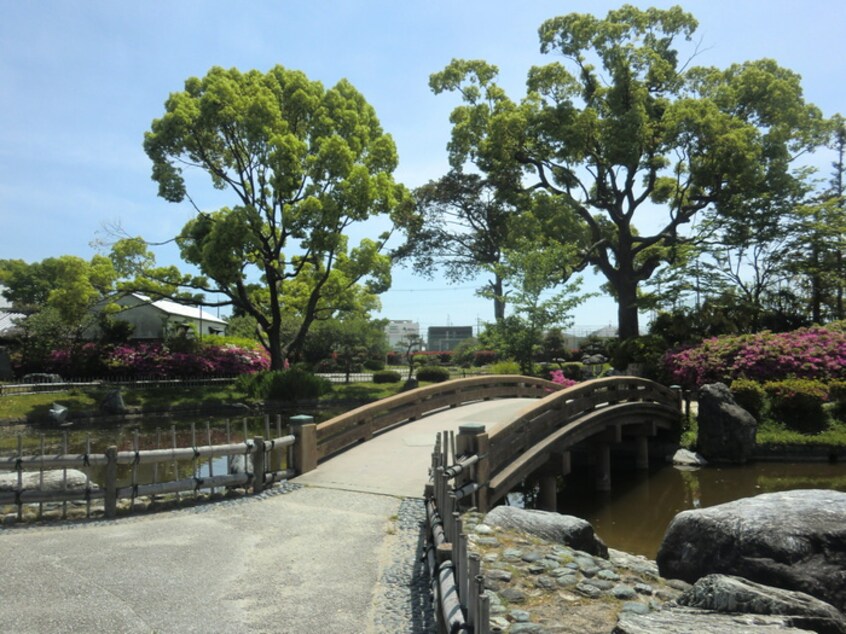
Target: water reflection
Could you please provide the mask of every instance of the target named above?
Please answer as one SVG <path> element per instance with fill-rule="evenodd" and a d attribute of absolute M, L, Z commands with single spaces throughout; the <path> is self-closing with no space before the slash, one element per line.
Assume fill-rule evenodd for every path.
<path fill-rule="evenodd" d="M 762 493 L 794 489 L 820 488 L 846 491 L 846 465 L 822 463 L 756 463 L 751 465 L 711 467 L 693 470 L 682 470 L 668 466 L 649 473 L 613 473 L 612 491 L 603 493 L 594 490 L 593 478 L 587 473 L 576 473 L 566 478 L 566 485 L 558 494 L 558 512 L 580 516 L 592 523 L 596 531 L 610 547 L 654 558 L 667 526 L 676 514 L 684 510 L 711 506 Z"/>
<path fill-rule="evenodd" d="M 257 436 L 274 437 L 287 434 L 290 416 L 305 414 L 312 416 L 319 422 L 333 413 L 300 409 L 275 415 L 255 415 L 237 418 L 193 417 L 170 418 L 154 417 L 125 421 L 118 424 L 77 424 L 61 429 L 53 427 L 28 425 L 0 429 L 0 439 L 3 443 L 2 456 L 17 454 L 17 442 L 21 443 L 23 455 L 88 454 L 104 453 L 107 447 L 114 445 L 121 451 L 200 446 L 210 444 L 238 443 Z M 230 457 L 219 457 L 212 460 L 187 460 L 156 464 L 118 465 L 118 486 L 125 486 L 177 480 L 194 476 L 201 478 L 213 475 L 222 475 L 228 472 Z M 102 484 L 105 479 L 105 467 L 91 466 L 79 469 L 88 473 L 92 482 Z"/>

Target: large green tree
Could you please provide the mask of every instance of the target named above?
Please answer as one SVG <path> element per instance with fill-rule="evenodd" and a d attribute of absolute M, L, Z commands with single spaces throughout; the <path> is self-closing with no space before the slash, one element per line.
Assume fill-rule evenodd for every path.
<path fill-rule="evenodd" d="M 453 133 L 449 148 L 454 167 L 471 162 L 503 186 L 515 188 L 542 188 L 565 200 L 580 218 L 590 236 L 584 255 L 603 274 L 618 303 L 619 334 L 624 339 L 638 334 L 639 285 L 672 260 L 684 234 L 679 230 L 699 212 L 709 208 L 725 213 L 738 213 L 746 201 L 763 197 L 770 187 L 774 196 L 791 187 L 791 161 L 818 142 L 821 118 L 817 109 L 803 101 L 799 76 L 769 60 L 740 63 L 725 69 L 690 67 L 677 50 L 677 40 L 690 41 L 698 22 L 679 7 L 643 10 L 627 5 L 602 18 L 574 13 L 546 21 L 539 29 L 541 52 L 558 54 L 562 60 L 529 70 L 526 97 L 517 104 L 496 83 L 497 67 L 482 61 L 455 60 L 429 80 L 434 92 L 459 91 L 465 103 L 452 111 Z"/>
<path fill-rule="evenodd" d="M 317 318 L 348 309 L 357 299 L 386 290 L 390 283 L 390 259 L 381 252 L 387 233 L 349 248 L 347 235 L 353 225 L 385 213 L 394 224 L 404 224 L 410 213 L 409 194 L 391 178 L 398 161 L 394 140 L 382 130 L 374 110 L 346 79 L 329 89 L 300 72 L 277 66 L 266 73 L 212 68 L 204 78 L 188 78 L 183 91 L 171 94 L 165 104 L 165 115 L 154 121 L 143 145 L 153 164 L 152 176 L 159 186 L 159 195 L 170 202 L 195 201 L 202 181 L 185 179 L 184 171 L 194 169 L 205 172 L 214 188 L 226 191 L 231 203 L 212 211 L 197 211 L 177 238 L 183 259 L 199 269 L 201 276 L 164 276 L 157 281 L 176 282 L 182 287 L 223 294 L 238 313 L 254 317 L 275 369 L 301 348 L 311 323 Z M 298 328 L 288 339 L 281 338 L 285 314 L 298 316 Z"/>

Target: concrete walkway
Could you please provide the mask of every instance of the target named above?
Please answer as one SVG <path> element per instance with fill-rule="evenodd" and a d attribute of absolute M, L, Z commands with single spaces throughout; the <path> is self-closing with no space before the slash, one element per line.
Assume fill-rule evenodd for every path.
<path fill-rule="evenodd" d="M 532 399 L 515 399 L 485 402 L 441 412 L 388 433 L 329 460 L 313 472 L 295 480 L 307 486 L 288 494 L 105 522 L 0 530 L 0 560 L 4 564 L 0 593 L 0 622 L 5 633 L 77 632 L 253 632 L 347 634 L 375 632 L 373 606 L 383 564 L 390 520 L 396 513 L 402 497 L 422 495 L 435 434 L 469 422 L 492 424 L 511 417 Z"/>

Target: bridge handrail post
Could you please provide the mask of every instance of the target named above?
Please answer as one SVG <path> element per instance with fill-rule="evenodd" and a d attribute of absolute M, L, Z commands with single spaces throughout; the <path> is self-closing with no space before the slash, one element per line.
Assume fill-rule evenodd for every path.
<path fill-rule="evenodd" d="M 293 468 L 296 474 L 301 475 L 317 468 L 317 428 L 313 416 L 299 415 L 290 418 L 290 432 L 296 439 L 293 450 Z"/>
<path fill-rule="evenodd" d="M 265 439 L 261 435 L 253 438 L 254 453 L 253 458 L 253 494 L 261 493 L 265 487 L 266 479 L 265 468 L 266 464 Z"/>
<path fill-rule="evenodd" d="M 113 445 L 106 448 L 105 453 L 106 460 L 105 479 L 104 487 L 105 491 L 104 506 L 104 512 L 106 517 L 110 519 L 116 517 L 117 503 L 117 460 L 118 448 Z"/>
<path fill-rule="evenodd" d="M 461 455 L 471 455 L 475 454 L 479 456 L 479 461 L 472 467 L 472 476 L 480 487 L 473 497 L 474 506 L 483 512 L 487 512 L 487 488 L 490 478 L 490 464 L 488 455 L 489 445 L 489 438 L 484 424 L 474 424 L 460 425 L 457 440 L 457 452 Z M 462 481 L 457 481 L 455 488 L 459 488 L 471 480 L 471 473 L 463 473 L 458 476 Z"/>

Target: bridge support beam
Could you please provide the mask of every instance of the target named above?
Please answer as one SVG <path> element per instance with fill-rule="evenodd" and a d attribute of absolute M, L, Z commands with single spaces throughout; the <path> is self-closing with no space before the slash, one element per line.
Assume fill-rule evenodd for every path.
<path fill-rule="evenodd" d="M 557 479 L 555 475 L 549 474 L 542 474 L 539 479 L 540 485 L 540 492 L 539 501 L 541 509 L 546 511 L 557 512 Z"/>
<path fill-rule="evenodd" d="M 595 486 L 597 491 L 611 491 L 611 472 L 610 445 L 607 443 L 598 443 L 595 447 L 596 459 L 595 463 L 596 475 Z"/>
<path fill-rule="evenodd" d="M 644 435 L 639 435 L 635 437 L 636 449 L 636 469 L 641 470 L 648 470 L 649 466 L 649 456 L 648 437 Z"/>

